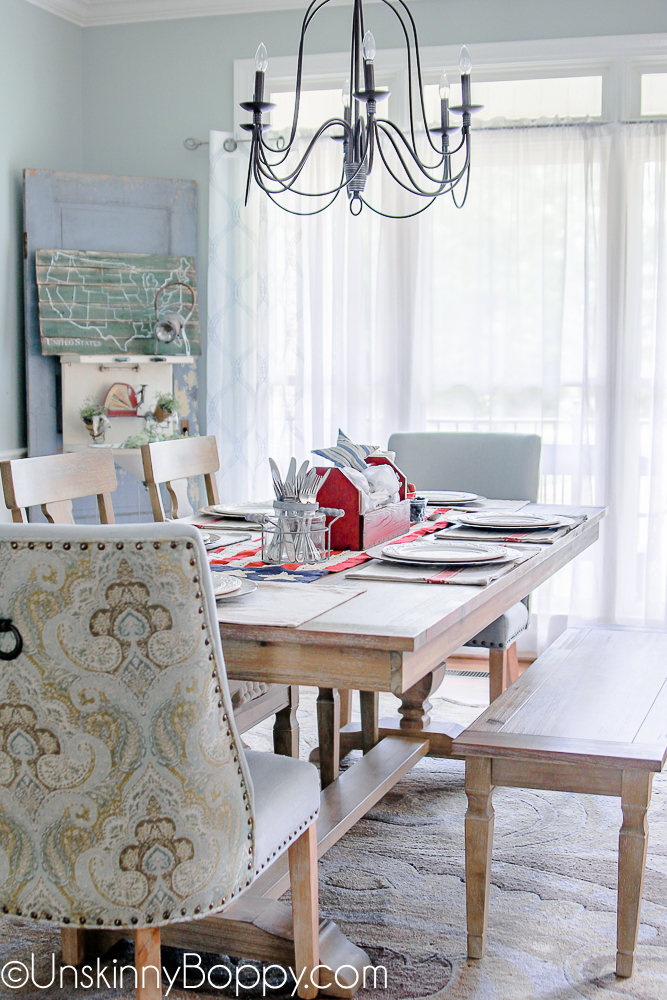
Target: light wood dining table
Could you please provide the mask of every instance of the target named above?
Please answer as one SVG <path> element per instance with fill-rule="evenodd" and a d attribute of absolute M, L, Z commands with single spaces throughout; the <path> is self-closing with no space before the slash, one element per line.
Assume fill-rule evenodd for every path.
<path fill-rule="evenodd" d="M 458 723 L 434 722 L 429 715 L 429 698 L 442 681 L 447 657 L 596 541 L 605 508 L 531 505 L 524 508 L 527 513 L 554 513 L 576 517 L 586 514 L 586 520 L 551 544 L 530 545 L 535 555 L 485 587 L 364 581 L 365 592 L 298 627 L 219 623 L 228 677 L 233 679 L 315 686 L 320 690 L 317 704 L 322 795 L 317 827 L 318 857 L 323 855 L 425 755 L 444 757 L 452 755 L 452 742 L 464 729 Z M 289 887 L 288 863 L 279 861 L 254 881 L 246 897 L 219 918 L 209 918 L 192 925 L 204 932 L 206 924 L 214 920 L 219 943 L 221 923 L 226 925 L 228 954 L 242 954 L 241 945 L 251 942 L 258 955 L 258 927 L 268 959 L 284 953 L 276 942 L 285 940 L 285 907 L 275 902 Z M 363 964 L 363 951 L 352 957 L 352 946 L 337 929 L 321 933 L 321 945 L 329 960 Z M 361 723 L 341 726 L 339 688 L 361 691 Z M 378 719 L 379 692 L 391 692 L 401 700 L 397 718 Z M 339 775 L 340 756 L 353 748 L 362 748 L 364 755 Z M 309 586 L 345 585 L 358 588 L 359 581 L 346 581 L 338 574 L 325 576 Z M 328 995 L 353 995 L 355 989 L 342 990 L 333 985 Z M 188 944 L 203 946 L 204 940 Z"/>

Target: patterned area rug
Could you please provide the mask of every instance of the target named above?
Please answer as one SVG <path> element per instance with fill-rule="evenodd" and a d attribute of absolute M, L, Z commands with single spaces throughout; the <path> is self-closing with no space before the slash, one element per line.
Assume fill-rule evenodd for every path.
<path fill-rule="evenodd" d="M 649 849 L 636 973 L 631 980 L 615 979 L 617 839 L 622 815 L 618 799 L 501 788 L 494 795 L 496 822 L 487 955 L 481 962 L 466 961 L 463 820 L 466 806 L 463 763 L 425 759 L 320 861 L 320 912 L 338 922 L 347 937 L 367 950 L 374 963 L 387 967 L 389 988 L 359 992 L 359 999 L 405 1000 L 423 997 L 462 1000 L 575 1000 L 579 998 L 663 1000 L 667 997 L 667 774 L 656 777 L 649 819 Z M 0 926 L 0 965 L 14 959 L 25 961 L 34 949 L 44 969 L 52 951 L 59 952 L 59 936 L 6 917 Z M 461 684 L 448 688 L 448 679 L 433 700 L 433 716 L 469 723 L 481 712 L 480 686 L 471 686 L 467 705 Z M 0 996 L 121 998 L 133 997 L 133 990 L 12 990 L 0 985 Z M 303 689 L 300 712 L 302 757 L 316 745 L 314 690 Z M 263 724 L 243 739 L 255 749 L 270 749 L 270 726 Z M 174 1000 L 207 998 L 223 993 L 171 989 Z M 395 710 L 395 699 L 383 696 L 382 714 Z M 120 961 L 132 960 L 126 951 Z"/>

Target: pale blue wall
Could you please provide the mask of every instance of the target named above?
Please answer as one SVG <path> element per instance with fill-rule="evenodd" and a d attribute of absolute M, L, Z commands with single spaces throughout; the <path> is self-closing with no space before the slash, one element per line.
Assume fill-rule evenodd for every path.
<path fill-rule="evenodd" d="M 22 169 L 28 167 L 80 170 L 82 166 L 81 83 L 82 30 L 22 0 L 0 0 L 0 92 L 2 99 L 0 114 L 0 355 L 1 361 L 0 390 L 0 453 L 25 445 L 22 283 Z"/>

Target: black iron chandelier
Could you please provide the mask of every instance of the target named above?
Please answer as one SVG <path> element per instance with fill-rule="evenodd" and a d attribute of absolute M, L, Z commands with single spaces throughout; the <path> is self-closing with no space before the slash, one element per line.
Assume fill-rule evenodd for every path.
<path fill-rule="evenodd" d="M 268 54 L 263 42 L 257 49 L 254 98 L 240 106 L 253 114 L 253 122 L 240 126 L 252 134 L 246 196 L 246 204 L 253 179 L 275 204 L 294 215 L 315 215 L 330 207 L 343 189 L 347 191 L 351 214 L 359 215 L 364 205 L 377 214 L 392 218 L 410 218 L 426 210 L 439 197 L 450 194 L 457 208 L 463 207 L 468 193 L 471 160 L 470 141 L 471 115 L 482 108 L 471 103 L 471 61 L 466 46 L 462 48 L 459 63 L 462 91 L 461 106 L 449 107 L 450 85 L 445 71 L 439 83 L 440 124 L 432 128 L 427 124 L 417 30 L 413 17 L 404 0 L 380 0 L 393 11 L 400 22 L 406 46 L 408 79 L 409 129 L 406 135 L 395 123 L 377 116 L 378 103 L 389 97 L 389 90 L 375 86 L 374 61 L 377 49 L 372 33 L 365 29 L 363 0 L 354 0 L 349 80 L 343 93 L 344 117 L 327 119 L 318 129 L 298 162 L 292 166 L 286 163 L 296 141 L 300 104 L 305 36 L 312 19 L 331 0 L 313 0 L 307 9 L 302 24 L 298 56 L 294 113 L 290 136 L 271 145 L 263 134 L 270 126 L 263 122 L 263 114 L 277 106 L 264 100 L 265 75 L 268 67 Z M 297 186 L 315 146 L 324 135 L 342 144 L 343 158 L 340 182 L 329 190 L 312 192 Z M 364 195 L 366 183 L 378 158 L 399 187 L 426 202 L 414 211 L 399 216 L 384 212 L 370 204 Z M 295 211 L 284 204 L 280 197 L 291 193 L 309 199 L 329 199 L 312 210 Z M 418 150 L 416 116 L 424 130 L 427 159 Z M 461 131 L 460 141 L 450 150 L 450 135 Z M 461 124 L 450 125 L 450 112 L 461 117 Z M 457 202 L 455 189 L 462 184 L 463 197 Z M 454 169 L 454 157 L 460 153 L 460 166 Z"/>

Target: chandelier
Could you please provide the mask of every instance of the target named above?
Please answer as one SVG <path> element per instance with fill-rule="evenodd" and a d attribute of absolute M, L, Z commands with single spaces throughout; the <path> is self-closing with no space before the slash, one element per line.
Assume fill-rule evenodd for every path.
<path fill-rule="evenodd" d="M 331 206 L 341 192 L 346 189 L 351 213 L 357 217 L 364 206 L 387 218 L 410 218 L 426 210 L 438 198 L 450 193 L 457 208 L 463 207 L 468 193 L 471 160 L 470 143 L 470 116 L 482 108 L 471 103 L 471 59 L 464 45 L 459 60 L 462 91 L 461 105 L 449 107 L 450 85 L 445 71 L 439 85 L 440 123 L 434 127 L 427 124 L 420 56 L 416 24 L 404 0 L 381 0 L 400 21 L 406 47 L 409 117 L 407 133 L 391 121 L 378 116 L 378 105 L 390 96 L 388 89 L 376 87 L 374 65 L 376 46 L 372 32 L 365 29 L 363 0 L 353 0 L 350 76 L 343 92 L 343 118 L 330 118 L 319 127 L 296 164 L 287 162 L 296 141 L 300 106 L 305 36 L 313 18 L 331 0 L 313 0 L 303 17 L 298 55 L 294 115 L 289 139 L 281 138 L 273 145 L 263 136 L 270 126 L 263 122 L 263 115 L 277 106 L 264 100 L 265 76 L 268 66 L 268 53 L 262 42 L 256 50 L 254 100 L 240 103 L 243 109 L 253 114 L 253 121 L 240 127 L 252 133 L 246 195 L 247 205 L 252 179 L 277 206 L 295 215 L 316 215 Z M 342 145 L 341 181 L 325 191 L 306 191 L 298 184 L 315 146 L 324 136 Z M 405 214 L 393 215 L 371 205 L 365 196 L 366 182 L 378 160 L 398 186 L 426 203 Z M 306 199 L 327 199 L 326 204 L 304 211 L 293 211 L 280 198 L 294 194 Z M 450 150 L 450 135 L 460 132 L 460 140 Z M 460 124 L 450 125 L 450 112 L 460 117 Z M 459 184 L 463 193 L 459 202 L 455 192 Z"/>

